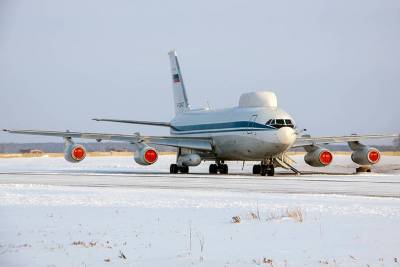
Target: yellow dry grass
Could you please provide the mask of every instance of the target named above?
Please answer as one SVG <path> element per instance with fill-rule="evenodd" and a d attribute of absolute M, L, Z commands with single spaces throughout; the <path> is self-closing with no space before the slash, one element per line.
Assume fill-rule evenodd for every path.
<path fill-rule="evenodd" d="M 288 218 L 292 219 L 297 222 L 303 222 L 304 216 L 303 218 L 303 213 L 301 209 L 296 207 L 297 208 L 288 208 L 285 210 L 275 212 L 271 212 L 267 217 L 266 220 L 269 221 L 282 220 L 280 219 Z"/>

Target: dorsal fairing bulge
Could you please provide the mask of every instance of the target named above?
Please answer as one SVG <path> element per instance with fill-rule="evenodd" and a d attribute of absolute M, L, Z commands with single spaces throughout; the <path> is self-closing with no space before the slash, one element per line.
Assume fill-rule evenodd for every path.
<path fill-rule="evenodd" d="M 286 127 L 295 128 L 294 121 L 288 113 L 278 108 L 277 98 L 274 92 L 268 91 L 260 91 L 256 92 L 251 92 L 243 94 L 240 96 L 238 108 L 240 109 L 249 108 L 259 108 L 265 111 L 259 111 L 265 115 L 260 117 L 265 120 L 266 124 L 276 128 Z"/>
<path fill-rule="evenodd" d="M 268 91 L 260 91 L 256 92 L 253 92 L 245 93 L 240 96 L 239 103 L 238 107 L 241 108 L 262 107 L 264 107 L 274 109 L 278 107 L 277 100 L 275 93 Z"/>

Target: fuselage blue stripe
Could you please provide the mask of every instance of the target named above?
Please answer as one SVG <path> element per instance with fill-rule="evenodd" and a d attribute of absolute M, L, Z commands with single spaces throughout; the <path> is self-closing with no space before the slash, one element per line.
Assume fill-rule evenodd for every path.
<path fill-rule="evenodd" d="M 207 131 L 208 130 L 198 131 L 171 131 L 171 134 L 179 135 L 188 134 L 196 134 L 213 133 L 234 132 L 242 131 L 245 132 L 264 131 L 270 131 L 274 129 L 268 128 L 263 129 L 255 128 L 245 128 L 243 129 L 219 129 Z"/>
<path fill-rule="evenodd" d="M 248 128 L 253 130 L 256 129 L 275 129 L 275 128 L 268 125 L 266 125 L 258 123 L 251 121 L 238 121 L 234 122 L 230 122 L 216 123 L 204 124 L 190 125 L 180 126 L 176 126 L 172 125 L 171 127 L 174 131 L 178 132 L 189 131 L 210 130 L 218 130 L 234 128 L 244 128 L 248 129 Z"/>

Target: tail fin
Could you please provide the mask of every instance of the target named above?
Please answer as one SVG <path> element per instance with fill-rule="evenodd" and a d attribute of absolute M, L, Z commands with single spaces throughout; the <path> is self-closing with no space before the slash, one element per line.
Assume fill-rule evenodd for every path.
<path fill-rule="evenodd" d="M 184 112 L 190 110 L 190 106 L 188 100 L 182 76 L 179 65 L 177 56 L 176 51 L 173 50 L 168 53 L 170 58 L 171 70 L 172 74 L 173 92 L 174 96 L 175 112 L 176 114 Z"/>

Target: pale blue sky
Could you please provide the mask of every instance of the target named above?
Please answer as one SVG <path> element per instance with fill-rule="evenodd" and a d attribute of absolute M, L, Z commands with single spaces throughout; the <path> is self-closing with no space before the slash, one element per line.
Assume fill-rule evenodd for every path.
<path fill-rule="evenodd" d="M 173 48 L 177 49 L 189 97 L 192 107 L 205 106 L 208 100 L 214 108 L 236 106 L 241 92 L 266 89 L 276 91 L 279 105 L 291 113 L 300 127 L 307 128 L 312 135 L 339 135 L 353 133 L 400 133 L 400 1 L 183 1 L 36 1 L 0 0 L 0 128 L 72 130 L 133 133 L 139 131 L 143 134 L 168 134 L 168 130 L 152 127 L 92 122 L 92 117 L 169 121 L 173 115 L 171 80 L 167 52 Z M 52 141 L 57 139 L 0 133 L 0 142 Z"/>

